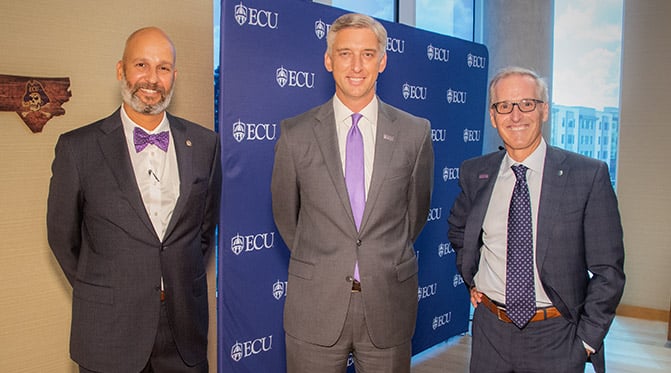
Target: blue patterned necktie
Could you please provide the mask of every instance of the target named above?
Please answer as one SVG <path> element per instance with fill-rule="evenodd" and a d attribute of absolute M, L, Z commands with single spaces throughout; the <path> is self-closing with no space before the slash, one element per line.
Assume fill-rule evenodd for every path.
<path fill-rule="evenodd" d="M 168 131 L 164 131 L 156 134 L 149 134 L 144 131 L 138 127 L 134 127 L 134 143 L 136 152 L 140 152 L 146 148 L 149 144 L 153 144 L 162 150 L 167 152 L 170 137 Z"/>
<path fill-rule="evenodd" d="M 347 135 L 346 144 L 345 179 L 353 215 L 357 230 L 359 230 L 365 207 L 365 185 L 364 156 L 363 137 L 358 127 L 358 123 L 362 116 L 359 112 L 352 114 L 352 125 Z M 358 262 L 355 263 L 354 278 L 358 281 L 360 280 Z"/>
<path fill-rule="evenodd" d="M 530 196 L 526 178 L 526 172 L 528 168 L 523 165 L 517 165 L 511 167 L 515 174 L 516 180 L 509 210 L 507 236 L 506 290 L 506 310 L 509 317 L 518 328 L 523 328 L 535 313 L 535 295 L 533 271 L 533 243 Z"/>

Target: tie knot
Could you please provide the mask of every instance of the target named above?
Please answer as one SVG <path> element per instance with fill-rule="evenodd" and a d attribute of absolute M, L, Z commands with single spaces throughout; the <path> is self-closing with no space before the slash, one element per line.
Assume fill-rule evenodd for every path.
<path fill-rule="evenodd" d="M 134 143 L 136 152 L 140 152 L 146 148 L 149 144 L 153 144 L 162 150 L 167 152 L 169 141 L 169 131 L 164 131 L 154 134 L 149 134 L 140 128 L 135 126 L 134 133 Z"/>
<path fill-rule="evenodd" d="M 521 181 L 525 181 L 526 179 L 526 172 L 528 168 L 522 164 L 518 164 L 518 165 L 511 166 L 512 169 L 515 174 L 517 180 Z"/>
<path fill-rule="evenodd" d="M 362 117 L 363 115 L 360 113 L 354 113 L 351 115 L 352 119 L 352 126 L 357 126 L 357 125 L 359 121 Z"/>

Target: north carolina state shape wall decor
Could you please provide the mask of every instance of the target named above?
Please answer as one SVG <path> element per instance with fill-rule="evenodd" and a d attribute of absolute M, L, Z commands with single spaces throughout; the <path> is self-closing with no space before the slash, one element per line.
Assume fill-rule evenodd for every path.
<path fill-rule="evenodd" d="M 25 77 L 0 74 L 0 111 L 13 111 L 17 113 L 33 133 L 41 132 L 44 126 L 51 118 L 65 114 L 65 110 L 60 106 L 71 97 L 69 78 L 45 78 Z"/>

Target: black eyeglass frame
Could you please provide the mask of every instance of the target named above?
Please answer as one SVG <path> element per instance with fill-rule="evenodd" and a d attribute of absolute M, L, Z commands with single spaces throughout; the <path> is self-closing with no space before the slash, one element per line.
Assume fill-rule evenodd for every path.
<path fill-rule="evenodd" d="M 509 101 L 502 101 L 492 104 L 491 107 L 495 109 L 498 114 L 509 114 L 513 111 L 515 106 L 517 106 L 520 112 L 525 113 L 534 111 L 537 108 L 538 104 L 546 103 L 542 100 L 530 98 L 526 98 L 515 102 Z M 499 105 L 505 103 L 511 104 L 510 111 L 503 112 L 499 110 Z M 528 109 L 524 109 L 519 103 L 531 102 L 535 103 L 532 108 Z"/>

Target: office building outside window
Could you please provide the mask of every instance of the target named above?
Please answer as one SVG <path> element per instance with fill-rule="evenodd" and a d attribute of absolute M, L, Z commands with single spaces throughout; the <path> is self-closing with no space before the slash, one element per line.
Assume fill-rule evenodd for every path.
<path fill-rule="evenodd" d="M 551 113 L 551 144 L 575 152 L 604 161 L 608 164 L 612 185 L 616 187 L 619 128 L 619 106 L 623 0 L 604 0 L 589 2 L 578 0 L 555 0 L 553 103 Z"/>

